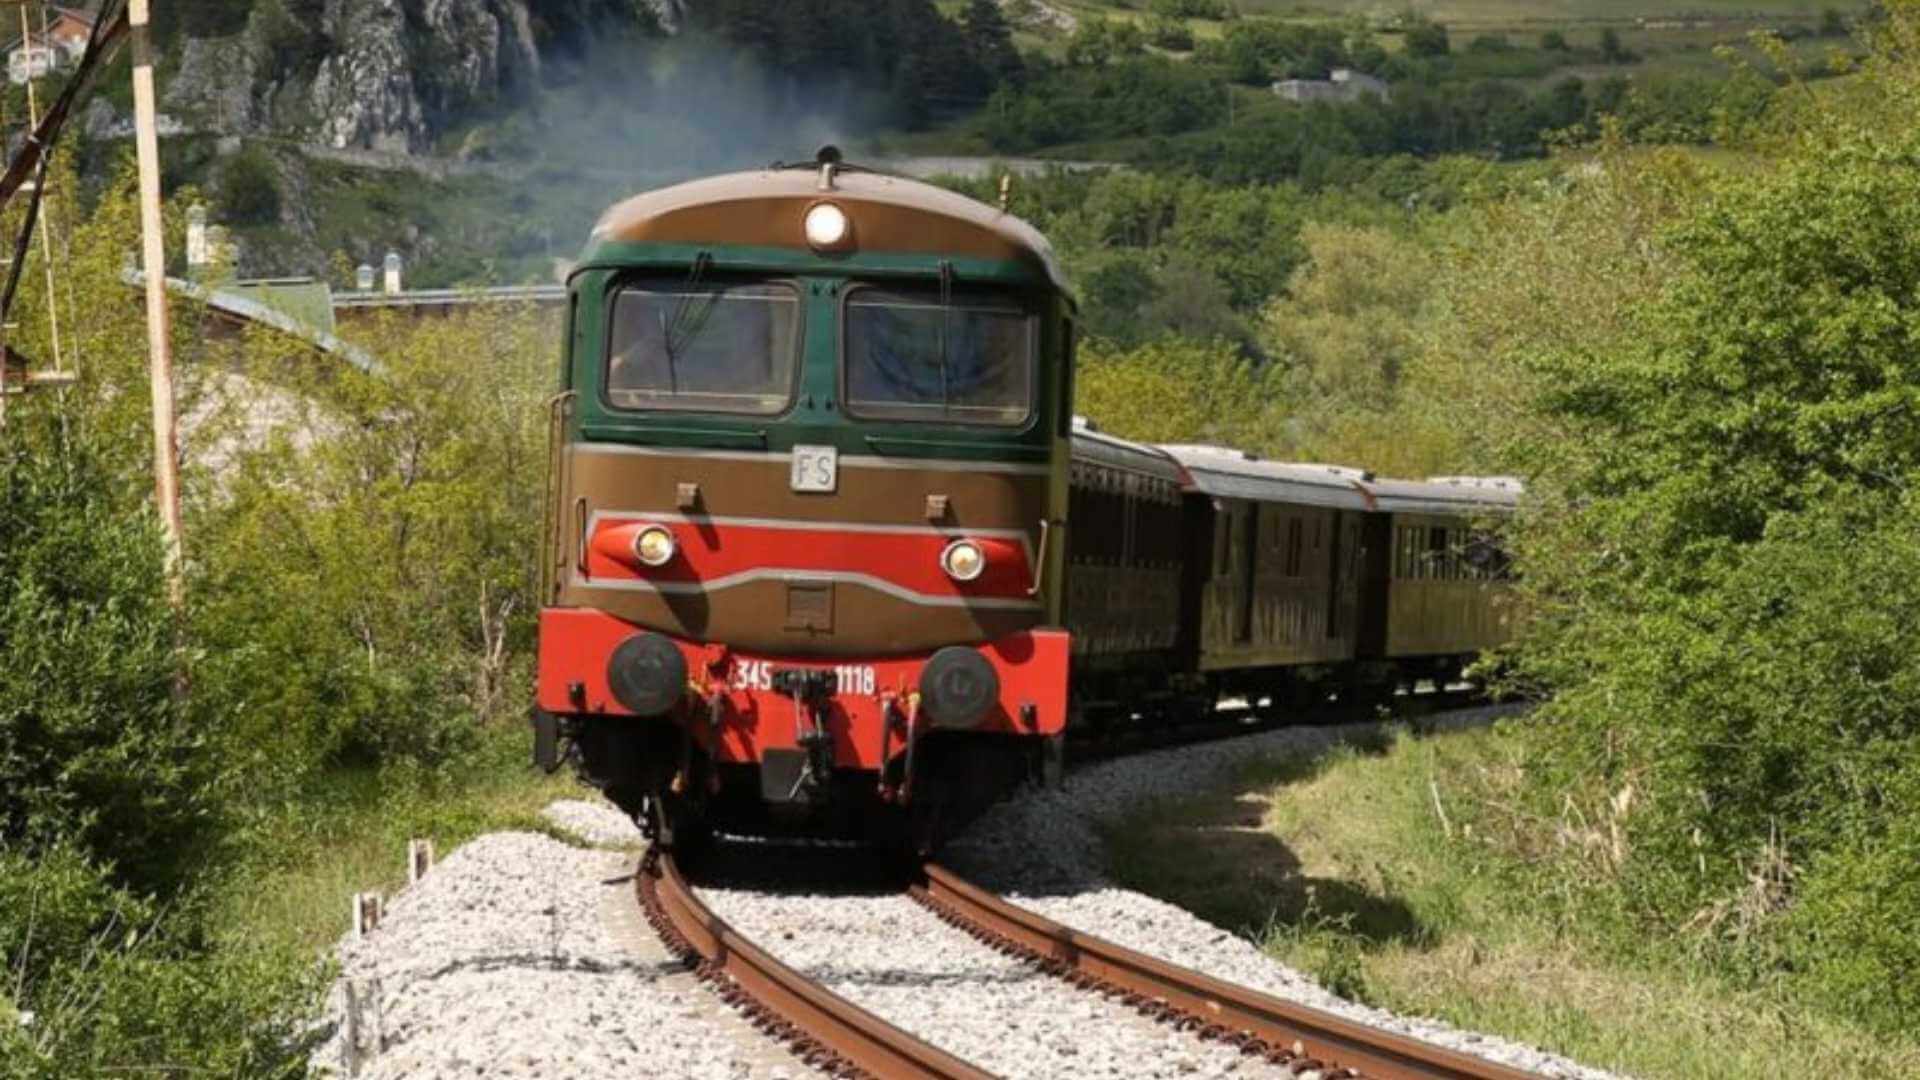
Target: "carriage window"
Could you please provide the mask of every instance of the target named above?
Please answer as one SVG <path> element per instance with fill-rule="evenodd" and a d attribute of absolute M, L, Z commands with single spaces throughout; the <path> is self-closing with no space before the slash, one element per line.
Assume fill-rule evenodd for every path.
<path fill-rule="evenodd" d="M 873 418 L 1015 426 L 1025 422 L 1032 409 L 1036 321 L 1012 297 L 999 294 L 955 293 L 944 299 L 937 290 L 902 291 L 867 288 L 853 291 L 846 302 L 844 337 L 844 397 L 850 414 Z"/>
<path fill-rule="evenodd" d="M 1429 531 L 1427 559 L 1429 570 L 1425 576 L 1435 579 L 1447 579 L 1451 577 L 1449 556 L 1450 550 L 1448 528 L 1436 527 Z"/>
<path fill-rule="evenodd" d="M 767 283 L 689 283 L 661 281 L 623 287 L 614 295 L 606 377 L 607 398 L 615 408 L 681 410 L 771 415 L 784 411 L 792 400 L 799 343 L 799 295 L 790 285 Z"/>

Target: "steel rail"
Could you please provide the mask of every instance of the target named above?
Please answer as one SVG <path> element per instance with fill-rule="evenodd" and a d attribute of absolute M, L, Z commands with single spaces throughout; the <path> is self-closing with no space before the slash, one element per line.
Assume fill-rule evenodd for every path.
<path fill-rule="evenodd" d="M 1291 1068 L 1296 1074 L 1314 1070 L 1325 1078 L 1362 1076 L 1384 1080 L 1519 1080 L 1531 1074 L 1219 980 L 1074 930 L 1011 903 L 972 884 L 936 863 L 923 865 L 924 881 L 910 889 L 913 898 L 953 925 L 1001 951 L 1022 958 L 1077 985 L 1114 995 L 1148 1014 L 1194 1030 L 1203 1038 L 1217 1039 Z"/>
<path fill-rule="evenodd" d="M 641 902 L 649 921 L 671 949 L 729 1002 L 748 1014 L 757 1027 L 786 1042 L 804 1062 L 835 1076 L 873 1077 L 877 1080 L 990 1080 L 991 1075 L 902 1030 L 805 977 L 737 933 L 698 899 L 669 854 L 656 849 L 647 854 L 635 879 Z"/>

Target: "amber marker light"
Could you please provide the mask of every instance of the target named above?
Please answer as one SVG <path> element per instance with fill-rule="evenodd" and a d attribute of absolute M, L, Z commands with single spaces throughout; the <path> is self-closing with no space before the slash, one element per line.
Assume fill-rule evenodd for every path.
<path fill-rule="evenodd" d="M 972 582 L 980 577 L 986 566 L 986 557 L 979 545 L 971 540 L 962 539 L 953 541 L 943 551 L 940 557 L 941 568 L 957 582 Z"/>
<path fill-rule="evenodd" d="M 636 534 L 633 543 L 634 556 L 643 564 L 649 567 L 660 567 L 671 561 L 677 551 L 677 544 L 670 530 L 661 525 L 649 525 Z"/>
<path fill-rule="evenodd" d="M 834 203 L 818 203 L 807 210 L 804 220 L 805 233 L 809 244 L 817 249 L 834 249 L 844 245 L 850 236 L 850 221 L 844 211 Z"/>

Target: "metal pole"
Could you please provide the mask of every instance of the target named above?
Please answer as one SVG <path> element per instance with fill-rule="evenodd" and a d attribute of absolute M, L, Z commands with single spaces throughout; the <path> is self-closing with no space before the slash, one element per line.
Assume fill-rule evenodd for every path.
<path fill-rule="evenodd" d="M 149 0 L 129 0 L 129 20 L 133 43 L 133 89 L 150 365 L 156 496 L 162 526 L 169 600 L 176 612 L 184 607 L 181 525 L 177 470 L 177 440 L 170 349 L 170 321 L 165 292 L 164 238 L 160 198 L 160 170 L 157 145 L 154 70 L 149 28 Z"/>

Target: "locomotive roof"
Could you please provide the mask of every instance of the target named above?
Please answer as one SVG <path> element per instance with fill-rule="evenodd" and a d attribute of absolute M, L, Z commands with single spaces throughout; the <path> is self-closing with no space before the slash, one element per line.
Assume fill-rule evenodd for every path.
<path fill-rule="evenodd" d="M 609 208 L 594 227 L 590 243 L 638 243 L 780 247 L 811 251 L 803 230 L 805 210 L 822 201 L 838 204 L 852 221 L 854 249 L 861 252 L 944 255 L 1030 263 L 1061 291 L 1069 291 L 1050 244 L 1039 231 L 1014 215 L 959 194 L 917 180 L 855 168 L 834 171 L 830 188 L 823 188 L 820 170 L 783 167 L 700 179 L 636 195 Z"/>

